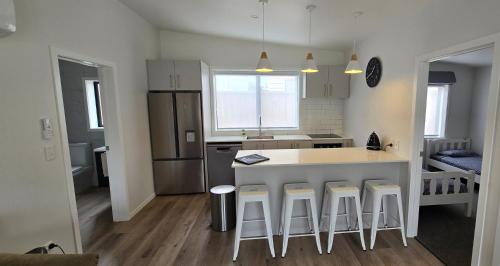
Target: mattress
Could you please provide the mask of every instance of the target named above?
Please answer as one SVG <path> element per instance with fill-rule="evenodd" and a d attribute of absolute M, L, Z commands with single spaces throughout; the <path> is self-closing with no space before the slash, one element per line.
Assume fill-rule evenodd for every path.
<path fill-rule="evenodd" d="M 481 156 L 476 154 L 476 155 L 464 157 L 453 157 L 435 154 L 431 155 L 432 160 L 433 159 L 453 166 L 467 171 L 472 170 L 478 175 L 481 175 L 482 158 Z"/>

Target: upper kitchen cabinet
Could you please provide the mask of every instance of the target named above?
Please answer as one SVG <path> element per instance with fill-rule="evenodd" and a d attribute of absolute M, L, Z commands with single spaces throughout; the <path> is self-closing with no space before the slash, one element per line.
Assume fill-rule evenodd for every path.
<path fill-rule="evenodd" d="M 202 65 L 204 65 L 203 61 L 193 60 L 188 61 L 180 60 L 147 60 L 148 79 L 149 89 L 151 91 L 170 91 L 174 90 L 185 91 L 202 91 Z"/>
<path fill-rule="evenodd" d="M 320 98 L 324 97 L 339 98 L 341 99 L 349 97 L 349 75 L 344 74 L 345 66 L 318 66 L 319 72 L 315 73 L 311 73 L 306 75 L 306 83 L 305 98 Z"/>

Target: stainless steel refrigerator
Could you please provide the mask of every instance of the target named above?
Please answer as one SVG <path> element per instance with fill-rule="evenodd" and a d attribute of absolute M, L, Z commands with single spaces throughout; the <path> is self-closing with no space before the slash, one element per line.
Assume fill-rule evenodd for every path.
<path fill-rule="evenodd" d="M 202 128 L 201 92 L 149 92 L 148 97 L 151 140 L 155 191 L 157 195 L 199 193 L 205 192 L 204 165 L 203 167 L 204 158 Z"/>

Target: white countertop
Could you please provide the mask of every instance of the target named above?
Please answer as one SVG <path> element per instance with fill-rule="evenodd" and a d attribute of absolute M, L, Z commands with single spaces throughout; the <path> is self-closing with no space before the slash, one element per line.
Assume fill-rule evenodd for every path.
<path fill-rule="evenodd" d="M 236 157 L 240 157 L 252 154 L 258 154 L 270 158 L 270 160 L 252 165 L 245 165 L 234 161 L 231 167 L 236 168 L 258 167 L 281 166 L 319 165 L 344 164 L 355 164 L 378 163 L 386 163 L 407 162 L 409 161 L 391 152 L 379 151 L 370 151 L 363 147 L 357 147 L 353 148 L 340 148 L 318 149 L 292 149 L 270 150 L 239 150 Z"/>
<path fill-rule="evenodd" d="M 266 141 L 287 140 L 336 140 L 353 139 L 351 138 L 344 137 L 338 138 L 317 138 L 313 139 L 310 137 L 306 135 L 273 135 L 274 139 L 247 139 L 247 136 L 217 136 L 205 137 L 205 142 L 207 143 L 220 142 L 232 142 L 255 141 Z"/>

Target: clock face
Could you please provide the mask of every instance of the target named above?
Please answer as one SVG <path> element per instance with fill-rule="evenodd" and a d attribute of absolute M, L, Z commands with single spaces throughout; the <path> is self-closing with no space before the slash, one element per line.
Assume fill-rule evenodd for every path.
<path fill-rule="evenodd" d="M 371 58 L 367 65 L 366 72 L 366 81 L 368 86 L 372 88 L 378 85 L 382 75 L 382 65 L 380 59 L 376 57 L 372 57 L 374 58 Z"/>

